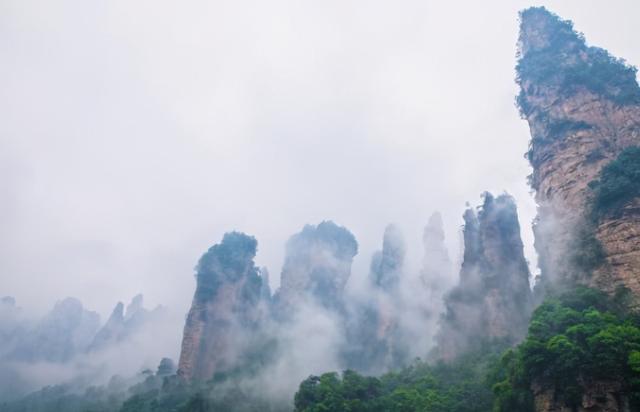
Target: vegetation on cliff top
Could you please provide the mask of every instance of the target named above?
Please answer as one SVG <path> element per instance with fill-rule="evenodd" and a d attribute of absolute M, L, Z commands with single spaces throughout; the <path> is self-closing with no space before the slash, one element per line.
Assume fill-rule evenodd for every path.
<path fill-rule="evenodd" d="M 255 238 L 239 232 L 231 232 L 224 235 L 222 242 L 211 247 L 200 259 L 196 268 L 197 287 L 195 296 L 196 300 L 204 302 L 210 299 L 214 296 L 221 284 L 228 282 L 235 282 L 244 277 L 248 277 L 247 295 L 253 295 L 252 299 L 257 300 L 262 280 L 253 264 L 253 259 L 257 250 L 257 242 Z"/>
<path fill-rule="evenodd" d="M 623 59 L 618 59 L 601 48 L 587 46 L 583 35 L 575 31 L 572 22 L 561 18 L 542 7 L 533 7 L 520 12 L 521 27 L 519 60 L 516 67 L 517 75 L 516 80 L 521 88 L 517 103 L 523 117 L 528 116 L 533 109 L 528 100 L 529 95 L 535 94 L 539 86 L 551 87 L 561 95 L 568 96 L 583 88 L 609 99 L 618 104 L 631 104 L 640 102 L 640 89 L 636 80 L 636 68 L 627 64 Z M 540 36 L 539 28 L 544 30 L 544 39 L 541 46 L 527 47 L 540 38 L 531 39 L 527 36 Z"/>

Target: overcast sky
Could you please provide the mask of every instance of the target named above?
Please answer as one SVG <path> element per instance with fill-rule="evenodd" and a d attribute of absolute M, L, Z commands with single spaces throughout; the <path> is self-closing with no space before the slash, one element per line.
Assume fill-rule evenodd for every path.
<path fill-rule="evenodd" d="M 195 286 L 193 268 L 199 256 L 228 230 L 242 230 L 259 240 L 258 265 L 267 265 L 276 283 L 282 265 L 285 241 L 305 224 L 331 219 L 353 231 L 361 246 L 353 268 L 358 277 L 367 271 L 371 255 L 381 245 L 384 226 L 392 221 L 400 225 L 410 245 L 412 262 L 419 262 L 422 228 L 434 210 L 442 211 L 452 255 L 457 253 L 464 202 L 479 203 L 481 191 L 508 192 L 517 197 L 527 256 L 535 264 L 530 225 L 536 209 L 525 180 L 531 170 L 523 156 L 529 139 L 528 128 L 514 107 L 514 70 L 519 10 L 533 4 L 521 1 L 462 2 L 343 0 L 292 1 L 24 0 L 0 0 L 0 295 L 13 295 L 24 308 L 41 313 L 64 296 L 75 296 L 105 316 L 118 300 L 127 300 L 140 291 L 151 305 L 161 303 L 185 314 Z M 633 64 L 640 64 L 638 1 L 561 1 L 542 2 L 561 16 L 572 19 L 591 44 L 602 46 Z"/>

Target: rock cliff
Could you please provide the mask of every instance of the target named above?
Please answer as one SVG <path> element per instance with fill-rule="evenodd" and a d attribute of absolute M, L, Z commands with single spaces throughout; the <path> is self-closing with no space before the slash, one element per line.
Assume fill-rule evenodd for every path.
<path fill-rule="evenodd" d="M 352 261 L 358 250 L 358 246 L 354 236 L 345 228 L 337 225 L 330 221 L 324 221 L 316 226 L 306 225 L 301 232 L 292 236 L 287 243 L 285 261 L 282 269 L 280 287 L 274 297 L 276 309 L 276 313 L 279 318 L 286 318 L 291 309 L 305 302 L 319 305 L 326 309 L 338 311 L 343 311 L 343 292 L 351 273 Z"/>
<path fill-rule="evenodd" d="M 37 324 L 33 329 L 23 335 L 19 343 L 14 349 L 14 353 L 10 355 L 12 359 L 29 362 L 41 361 L 56 362 L 66 362 L 79 353 L 84 352 L 91 342 L 100 325 L 100 316 L 95 312 L 85 309 L 80 301 L 74 298 L 65 298 L 55 304 L 54 308 L 42 319 Z"/>
<path fill-rule="evenodd" d="M 583 36 L 575 31 L 571 22 L 562 19 L 543 8 L 530 8 L 521 13 L 517 78 L 521 90 L 518 101 L 522 116 L 528 121 L 531 133 L 530 147 L 527 156 L 533 168 L 530 182 L 535 192 L 539 207 L 534 229 L 541 274 L 537 289 L 541 298 L 546 291 L 572 287 L 578 284 L 586 284 L 614 295 L 623 288 L 630 289 L 636 308 L 640 299 L 640 149 L 640 91 L 636 79 L 636 70 L 601 48 L 588 46 Z M 629 411 L 628 401 L 619 383 L 598 381 L 583 383 L 584 393 L 579 411 Z M 543 390 L 533 387 L 537 411 L 564 411 L 570 408 L 554 398 L 554 388 Z"/>
<path fill-rule="evenodd" d="M 454 284 L 454 278 L 452 275 L 452 263 L 445 245 L 445 238 L 442 218 L 440 214 L 436 212 L 430 218 L 424 229 L 423 238 L 424 253 L 422 271 L 421 269 L 420 277 L 427 292 L 428 300 L 427 304 L 428 316 L 435 319 L 443 310 L 443 296 Z"/>
<path fill-rule="evenodd" d="M 224 234 L 222 242 L 211 247 L 200 259 L 196 268 L 197 285 L 191 308 L 186 320 L 178 369 L 178 374 L 187 380 L 208 380 L 213 378 L 215 374 L 227 371 L 235 367 L 239 357 L 245 352 L 250 344 L 251 337 L 257 333 L 262 315 L 263 287 L 259 271 L 254 262 L 257 246 L 255 238 L 236 232 Z"/>
<path fill-rule="evenodd" d="M 152 310 L 147 310 L 143 305 L 143 295 L 138 293 L 127 306 L 125 311 L 124 305 L 120 302 L 117 303 L 107 321 L 97 333 L 88 349 L 89 352 L 103 349 L 109 346 L 132 337 L 137 334 L 142 332 L 143 328 L 152 322 L 161 321 L 164 314 L 164 307 L 158 306 Z"/>
<path fill-rule="evenodd" d="M 399 289 L 403 274 L 406 249 L 404 239 L 399 229 L 394 225 L 388 225 L 384 231 L 382 250 L 375 252 L 372 258 L 368 281 L 369 285 L 366 301 L 358 302 L 354 304 L 348 320 L 347 332 L 348 340 L 348 351 L 346 364 L 351 368 L 372 373 L 382 373 L 396 367 L 403 366 L 408 356 L 408 341 L 404 339 L 401 321 L 401 314 L 405 313 Z"/>
<path fill-rule="evenodd" d="M 528 121 L 531 133 L 530 149 L 527 155 L 534 169 L 530 179 L 539 208 L 534 230 L 541 271 L 541 288 L 585 284 L 613 293 L 620 286 L 628 287 L 638 298 L 640 291 L 640 204 L 637 198 L 620 205 L 617 211 L 600 214 L 594 213 L 594 192 L 591 185 L 600 178 L 603 167 L 615 161 L 626 149 L 640 144 L 640 89 L 636 81 L 636 70 L 602 49 L 586 45 L 584 37 L 573 29 L 572 23 L 564 20 L 542 8 L 531 8 L 522 12 L 519 42 L 518 82 L 521 89 L 518 102 L 523 117 Z"/>
<path fill-rule="evenodd" d="M 544 389 L 538 386 L 534 385 L 533 390 L 535 411 L 540 412 L 630 412 L 629 401 L 628 397 L 624 390 L 622 385 L 618 382 L 593 382 L 584 385 L 584 393 L 577 408 L 572 408 L 567 406 L 558 400 L 553 389 Z"/>
<path fill-rule="evenodd" d="M 20 338 L 25 334 L 25 320 L 21 310 L 16 304 L 15 298 L 8 296 L 0 298 L 0 359 L 12 353 L 20 343 Z"/>
<path fill-rule="evenodd" d="M 507 195 L 501 195 L 496 198 L 485 192 L 483 204 L 479 210 L 469 209 L 464 213 L 464 256 L 460 274 L 459 284 L 446 295 L 445 302 L 446 311 L 441 318 L 441 328 L 437 337 L 436 355 L 442 359 L 449 360 L 484 343 L 495 341 L 517 342 L 524 336 L 532 306 L 528 266 L 524 257 L 516 206 L 513 198 Z"/>

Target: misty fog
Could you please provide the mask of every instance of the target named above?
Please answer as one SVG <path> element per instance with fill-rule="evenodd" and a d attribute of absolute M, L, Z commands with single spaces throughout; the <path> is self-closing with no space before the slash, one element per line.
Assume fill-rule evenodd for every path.
<path fill-rule="evenodd" d="M 277 291 L 286 260 L 287 240 L 306 225 L 331 220 L 351 231 L 358 244 L 345 293 L 355 302 L 385 306 L 385 297 L 370 284 L 387 225 L 393 224 L 402 238 L 402 282 L 393 299 L 403 300 L 402 337 L 419 343 L 407 357 L 424 356 L 432 344 L 439 312 L 443 310 L 440 293 L 425 306 L 424 274 L 429 272 L 427 254 L 446 263 L 443 292 L 455 284 L 460 268 L 463 216 L 467 204 L 478 205 L 482 192 L 509 193 L 517 202 L 525 254 L 532 277 L 538 272 L 530 224 L 537 210 L 525 178 L 531 170 L 524 156 L 530 132 L 513 104 L 517 89 L 514 78 L 517 11 L 533 4 L 518 0 L 501 4 L 425 2 L 339 1 L 310 2 L 272 1 L 168 2 L 3 0 L 0 4 L 0 265 L 0 297 L 11 296 L 0 303 L 0 358 L 14 366 L 31 388 L 81 377 L 104 384 L 115 373 L 130 377 L 168 357 L 178 362 L 181 335 L 196 285 L 195 270 L 199 257 L 231 230 L 243 231 L 258 239 L 256 266 L 268 268 L 272 291 Z M 310 372 L 344 367 L 339 349 L 345 336 L 334 311 L 304 305 L 295 316 L 314 319 L 313 326 L 293 320 L 290 328 L 268 325 L 292 350 L 264 374 L 288 375 L 289 382 L 267 382 L 285 394 Z M 635 17 L 640 7 L 634 1 L 604 2 L 574 0 L 537 2 L 571 17 L 594 44 L 605 44 L 612 53 L 640 64 Z M 52 309 L 69 297 L 77 299 L 89 318 L 79 339 L 77 352 L 59 357 L 15 355 L 16 336 L 41 329 Z M 141 332 L 91 353 L 88 349 L 120 300 L 125 305 L 142 292 L 147 310 L 163 306 L 161 326 L 151 320 Z M 434 212 L 441 213 L 444 249 L 429 248 L 422 239 Z M 337 349 L 329 355 L 296 341 L 313 334 L 317 346 Z M 365 309 L 350 306 L 344 310 L 352 314 Z"/>

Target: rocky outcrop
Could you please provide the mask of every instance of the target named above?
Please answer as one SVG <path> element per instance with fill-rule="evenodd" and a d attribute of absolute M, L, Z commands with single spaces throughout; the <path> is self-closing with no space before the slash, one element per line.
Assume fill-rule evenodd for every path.
<path fill-rule="evenodd" d="M 261 295 L 262 299 L 266 302 L 270 302 L 272 294 L 270 283 L 270 277 L 268 269 L 265 267 L 260 267 L 260 276 L 262 280 Z"/>
<path fill-rule="evenodd" d="M 316 226 L 308 225 L 288 241 L 279 290 L 271 298 L 267 268 L 256 268 L 254 261 L 257 243 L 254 238 L 241 233 L 227 233 L 220 244 L 213 246 L 201 258 L 197 267 L 197 286 L 192 305 L 185 324 L 181 353 L 178 368 L 178 375 L 187 380 L 207 380 L 235 373 L 255 373 L 290 344 L 291 337 L 283 336 L 293 323 L 307 321 L 296 317 L 303 308 L 310 313 L 324 310 L 332 314 L 330 318 L 343 319 L 344 311 L 343 292 L 351 271 L 351 262 L 357 251 L 357 243 L 350 231 L 331 222 L 323 222 Z"/>
<path fill-rule="evenodd" d="M 577 284 L 586 284 L 614 295 L 622 286 L 631 291 L 637 305 L 640 301 L 640 198 L 640 181 L 634 171 L 624 169 L 635 163 L 620 163 L 619 159 L 640 144 L 640 91 L 636 79 L 636 70 L 602 49 L 586 45 L 584 37 L 574 31 L 571 22 L 563 20 L 543 8 L 533 8 L 522 11 L 519 44 L 518 82 L 521 88 L 518 100 L 522 115 L 529 123 L 531 134 L 530 150 L 527 154 L 533 168 L 531 180 L 539 207 L 534 229 L 541 274 L 537 290 L 542 297 L 547 289 L 570 288 Z M 619 383 L 598 381 L 583 385 L 583 398 L 579 411 L 629 411 L 628 401 Z M 541 390 L 533 386 L 537 411 L 569 411 L 568 407 L 554 397 L 554 389 Z M 614 173 L 631 174 L 625 187 L 617 177 L 604 182 L 602 173 L 615 164 Z M 624 202 L 610 202 L 616 191 L 624 191 Z M 598 190 L 606 194 L 604 203 L 599 198 Z M 616 207 L 603 208 L 601 204 L 608 202 Z M 636 155 L 635 168 L 640 160 Z"/>
<path fill-rule="evenodd" d="M 55 362 L 64 362 L 69 360 L 77 354 L 84 352 L 91 342 L 100 325 L 100 316 L 95 312 L 86 310 L 78 299 L 72 298 L 67 298 L 56 303 L 53 309 L 41 320 L 37 324 L 34 329 L 25 334 L 19 345 L 15 346 L 15 351 L 9 357 L 16 360 L 28 362 L 42 361 Z"/>
<path fill-rule="evenodd" d="M 262 280 L 254 263 L 257 245 L 255 238 L 236 232 L 232 232 L 224 235 L 221 243 L 213 246 L 201 257 L 196 269 L 197 285 L 191 308 L 186 320 L 178 369 L 178 374 L 187 380 L 209 380 L 217 373 L 225 372 L 234 367 L 240 355 L 244 352 L 259 328 L 262 314 L 261 296 L 263 296 Z"/>
<path fill-rule="evenodd" d="M 301 232 L 291 237 L 287 243 L 285 260 L 282 271 L 280 287 L 274 297 L 276 314 L 281 319 L 288 317 L 292 309 L 305 302 L 317 304 L 326 309 L 337 311 L 343 311 L 343 292 L 351 273 L 352 261 L 358 250 L 358 246 L 354 236 L 346 228 L 341 227 L 330 221 L 324 221 L 316 226 L 306 225 Z"/>
<path fill-rule="evenodd" d="M 483 205 L 478 210 L 468 209 L 464 215 L 464 254 L 459 283 L 445 298 L 446 311 L 441 319 L 441 328 L 437 337 L 436 357 L 449 360 L 484 343 L 495 341 L 515 343 L 524 337 L 532 305 L 529 277 L 530 273 L 524 256 L 516 207 L 513 198 L 505 194 L 496 198 L 485 192 Z"/>
<path fill-rule="evenodd" d="M 124 332 L 124 306 L 122 302 L 118 302 L 116 305 L 107 321 L 95 336 L 89 350 L 90 351 L 98 350 L 105 347 L 109 343 L 118 339 Z"/>
<path fill-rule="evenodd" d="M 162 358 L 159 364 L 156 372 L 156 376 L 165 377 L 163 376 L 168 376 L 172 375 L 176 373 L 176 367 L 175 363 L 172 359 L 168 358 Z"/>
<path fill-rule="evenodd" d="M 406 249 L 404 239 L 399 229 L 394 225 L 388 225 L 385 230 L 383 240 L 382 250 L 375 252 L 372 258 L 369 276 L 369 287 L 366 301 L 354 304 L 347 329 L 348 339 L 348 354 L 346 363 L 349 367 L 370 373 L 381 373 L 404 364 L 408 355 L 407 341 L 403 339 L 402 327 L 400 318 L 403 311 L 403 303 L 399 293 L 399 289 L 402 279 Z"/>
<path fill-rule="evenodd" d="M 393 225 L 388 225 L 384 231 L 382 250 L 375 253 L 371 261 L 370 280 L 372 285 L 386 292 L 393 292 L 400 282 L 401 275 L 406 251 L 406 247 L 403 236 L 397 226 Z"/>
<path fill-rule="evenodd" d="M 452 264 L 445 243 L 445 238 L 442 218 L 439 212 L 435 212 L 430 218 L 424 229 L 423 239 L 424 253 L 422 269 L 420 275 L 422 281 L 427 292 L 427 308 L 429 317 L 435 318 L 443 311 L 443 296 L 454 284 L 454 279 L 452 275 Z"/>
<path fill-rule="evenodd" d="M 30 318 L 17 306 L 13 298 L 0 298 L 0 400 L 4 401 L 17 398 L 46 385 L 43 391 L 49 393 L 52 385 L 62 385 L 57 387 L 73 388 L 74 393 L 96 384 L 100 384 L 110 376 L 131 373 L 131 369 L 145 365 L 155 358 L 159 360 L 164 354 L 174 350 L 173 343 L 163 339 L 162 328 L 166 328 L 169 318 L 167 309 L 160 306 L 153 310 L 145 310 L 142 295 L 137 295 L 125 311 L 123 303 L 118 303 L 107 322 L 101 327 L 100 316 L 95 312 L 86 309 L 78 299 L 67 298 L 56 303 L 52 310 L 40 319 Z M 141 364 L 131 364 L 132 360 Z"/>
<path fill-rule="evenodd" d="M 599 48 L 586 46 L 583 36 L 574 31 L 571 22 L 562 20 L 542 7 L 522 11 L 519 44 L 518 82 L 521 88 L 518 102 L 523 116 L 528 121 L 532 137 L 528 157 L 533 167 L 531 182 L 539 208 L 534 230 L 541 271 L 541 286 L 585 284 L 610 292 L 624 285 L 640 298 L 640 204 L 637 199 L 624 206 L 624 212 L 593 219 L 591 212 L 592 192 L 589 183 L 597 179 L 603 167 L 617 158 L 624 149 L 640 144 L 640 89 L 637 84 L 634 69 Z"/>
<path fill-rule="evenodd" d="M 146 325 L 160 319 L 164 313 L 164 308 L 159 306 L 152 310 L 145 309 L 143 305 L 143 295 L 138 293 L 127 306 L 125 311 L 123 303 L 119 302 L 116 305 L 107 321 L 97 333 L 88 349 L 89 352 L 104 349 L 116 343 L 124 341 L 141 332 Z"/>
<path fill-rule="evenodd" d="M 553 389 L 544 389 L 538 385 L 533 385 L 534 404 L 535 412 L 630 412 L 629 400 L 627 395 L 623 389 L 623 385 L 618 382 L 596 382 L 583 385 L 583 394 L 580 402 L 577 407 L 567 407 L 563 401 L 558 400 Z"/>
<path fill-rule="evenodd" d="M 16 304 L 15 298 L 8 296 L 0 298 L 0 359 L 14 352 L 25 332 L 25 320 L 21 310 Z"/>

